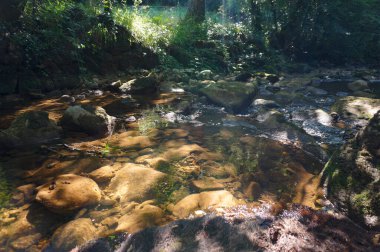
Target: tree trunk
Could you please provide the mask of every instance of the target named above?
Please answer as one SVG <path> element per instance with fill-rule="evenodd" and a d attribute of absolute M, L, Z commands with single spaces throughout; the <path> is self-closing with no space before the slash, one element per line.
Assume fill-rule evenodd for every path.
<path fill-rule="evenodd" d="M 205 20 L 205 0 L 190 0 L 190 3 L 189 8 L 187 14 L 187 18 L 193 19 L 193 20 L 197 22 L 201 22 Z"/>

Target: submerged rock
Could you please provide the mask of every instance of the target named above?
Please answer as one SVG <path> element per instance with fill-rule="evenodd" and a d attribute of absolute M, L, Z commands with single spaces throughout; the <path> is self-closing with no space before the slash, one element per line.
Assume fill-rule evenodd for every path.
<path fill-rule="evenodd" d="M 220 183 L 215 179 L 212 177 L 204 177 L 204 178 L 197 180 L 193 180 L 191 183 L 194 188 L 199 191 L 204 191 L 219 190 L 224 188 L 224 185 Z"/>
<path fill-rule="evenodd" d="M 2 209 L 0 220 L 0 251 L 39 251 L 41 250 L 36 248 L 40 240 L 49 235 L 61 224 L 61 220 L 59 216 L 49 211 L 39 204 L 28 204 L 21 207 L 12 209 Z"/>
<path fill-rule="evenodd" d="M 368 125 L 350 142 L 343 146 L 339 152 L 333 156 L 326 166 L 323 172 L 324 181 L 328 197 L 334 202 L 345 212 L 354 219 L 369 226 L 380 230 L 380 171 L 379 167 L 380 159 L 380 110 L 370 121 Z"/>
<path fill-rule="evenodd" d="M 144 165 L 132 164 L 125 164 L 121 169 L 116 172 L 109 185 L 107 189 L 112 195 L 112 199 L 118 199 L 122 204 L 133 201 L 142 202 L 146 200 L 154 198 L 154 194 L 158 184 L 166 177 L 166 174 L 146 167 Z"/>
<path fill-rule="evenodd" d="M 62 252 L 66 252 L 71 250 L 76 247 L 81 246 L 94 239 L 97 238 L 97 231 L 91 220 L 88 218 L 81 218 L 71 221 L 57 229 L 52 236 L 50 248 L 48 251 Z"/>
<path fill-rule="evenodd" d="M 101 191 L 96 183 L 92 179 L 72 174 L 59 175 L 54 181 L 53 181 L 38 188 L 38 192 L 35 199 L 53 212 L 62 214 L 71 213 L 84 207 L 97 204 L 101 198 Z"/>
<path fill-rule="evenodd" d="M 193 212 L 200 209 L 203 210 L 210 208 L 230 207 L 238 205 L 238 201 L 230 192 L 223 190 L 218 191 L 214 191 L 204 192 L 197 194 L 193 194 L 186 197 L 180 201 L 174 206 L 173 206 L 171 210 L 175 216 L 181 218 L 185 218 L 189 216 Z"/>
<path fill-rule="evenodd" d="M 356 91 L 362 91 L 368 89 L 369 87 L 367 82 L 363 80 L 357 80 L 353 82 L 352 82 L 347 85 L 348 89 L 355 92 Z"/>
<path fill-rule="evenodd" d="M 78 105 L 69 107 L 65 112 L 59 124 L 66 130 L 81 130 L 87 133 L 92 135 L 103 136 L 107 136 L 112 134 L 115 122 L 115 118 L 107 114 L 105 110 L 101 107 L 83 106 Z"/>
<path fill-rule="evenodd" d="M 164 215 L 163 210 L 156 206 L 144 203 L 137 207 L 131 212 L 123 216 L 119 219 L 117 229 L 116 227 L 116 232 L 123 232 L 134 233 L 140 231 L 145 228 L 159 225 Z"/>
<path fill-rule="evenodd" d="M 49 119 L 47 112 L 41 111 L 32 111 L 21 114 L 14 120 L 9 128 L 3 131 L 0 131 L 0 148 L 11 148 L 37 145 L 50 142 L 60 138 L 61 128 L 56 125 L 53 121 Z"/>
<path fill-rule="evenodd" d="M 247 107 L 251 104 L 253 99 L 257 93 L 257 82 L 246 83 L 242 82 L 233 82 L 221 81 L 216 83 L 210 84 L 204 87 L 199 90 L 200 93 L 205 96 L 213 103 L 224 107 L 228 110 L 235 112 L 239 112 Z"/>

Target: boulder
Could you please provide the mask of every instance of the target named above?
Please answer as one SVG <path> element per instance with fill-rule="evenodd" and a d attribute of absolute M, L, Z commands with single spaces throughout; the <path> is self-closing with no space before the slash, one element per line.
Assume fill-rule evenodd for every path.
<path fill-rule="evenodd" d="M 347 96 L 349 97 L 344 97 L 340 99 L 332 106 L 331 111 L 338 113 L 342 117 L 346 119 L 350 119 L 354 120 L 361 119 L 368 119 L 372 118 L 377 111 L 380 110 L 380 99 L 376 99 L 361 97 Z"/>
<path fill-rule="evenodd" d="M 97 238 L 97 231 L 90 218 L 80 218 L 75 220 L 71 221 L 57 229 L 54 233 L 52 237 L 50 246 L 53 251 L 61 252 L 65 252 L 70 251 L 75 248 L 83 245 L 92 240 Z"/>
<path fill-rule="evenodd" d="M 325 167 L 323 173 L 323 179 L 325 188 L 328 196 L 342 211 L 346 213 L 353 219 L 359 222 L 380 230 L 380 170 L 379 166 L 380 156 L 380 112 L 379 110 L 364 129 L 359 132 L 355 138 L 341 148 L 330 160 Z"/>
<path fill-rule="evenodd" d="M 88 134 L 98 136 L 107 136 L 112 134 L 115 123 L 115 118 L 107 114 L 105 110 L 101 107 L 83 106 L 78 105 L 69 107 L 65 112 L 59 124 L 66 130 L 78 130 L 83 131 Z"/>
<path fill-rule="evenodd" d="M 242 82 L 231 82 L 221 81 L 216 83 L 210 84 L 204 87 L 199 90 L 200 93 L 205 96 L 213 103 L 217 105 L 225 107 L 228 111 L 239 112 L 248 107 L 252 102 L 254 97 L 257 93 L 257 82 L 246 83 Z"/>
<path fill-rule="evenodd" d="M 119 88 L 120 91 L 124 93 L 137 94 L 151 94 L 157 92 L 159 87 L 159 83 L 158 83 L 157 79 L 151 76 L 146 76 L 148 77 L 142 77 L 128 81 L 128 82 L 122 84 Z"/>
<path fill-rule="evenodd" d="M 53 212 L 62 214 L 71 213 L 84 207 L 97 204 L 101 198 L 101 191 L 96 183 L 92 179 L 72 174 L 59 175 L 54 181 L 52 181 L 39 187 L 36 197 L 36 200 Z"/>
<path fill-rule="evenodd" d="M 29 146 L 33 145 L 37 145 L 50 142 L 59 139 L 61 134 L 61 128 L 56 125 L 53 121 L 49 119 L 47 112 L 41 111 L 31 111 L 22 114 L 14 120 L 9 128 L 3 131 L 0 131 L 0 148 L 11 148 Z"/>
<path fill-rule="evenodd" d="M 167 176 L 164 173 L 148 168 L 143 165 L 129 163 L 124 165 L 121 169 L 117 171 L 115 175 L 112 179 L 106 191 L 111 193 L 110 194 L 113 199 L 118 199 L 122 204 L 127 203 L 132 201 L 141 202 L 145 201 L 149 199 L 153 199 L 157 185 Z"/>
<path fill-rule="evenodd" d="M 186 197 L 180 201 L 174 206 L 173 206 L 171 210 L 173 214 L 177 217 L 181 218 L 185 218 L 189 216 L 193 212 L 200 209 L 205 210 L 209 208 L 232 207 L 237 205 L 238 203 L 237 199 L 229 192 L 224 190 L 220 190 L 218 191 L 214 191 L 204 192 L 197 194 L 193 194 Z"/>
<path fill-rule="evenodd" d="M 353 82 L 352 82 L 347 85 L 348 89 L 354 92 L 357 91 L 362 91 L 368 89 L 369 87 L 367 82 L 363 80 L 357 80 Z"/>

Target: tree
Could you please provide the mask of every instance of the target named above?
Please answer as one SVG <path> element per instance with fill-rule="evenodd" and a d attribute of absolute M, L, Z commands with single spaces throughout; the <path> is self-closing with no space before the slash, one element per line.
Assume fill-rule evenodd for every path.
<path fill-rule="evenodd" d="M 187 18 L 189 18 L 197 22 L 203 22 L 205 19 L 205 0 L 190 0 L 190 2 L 187 14 Z"/>

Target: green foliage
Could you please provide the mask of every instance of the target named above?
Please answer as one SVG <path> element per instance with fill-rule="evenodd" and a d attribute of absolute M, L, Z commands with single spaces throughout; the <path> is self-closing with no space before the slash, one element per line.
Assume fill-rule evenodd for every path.
<path fill-rule="evenodd" d="M 269 72 L 276 72 L 280 70 L 298 71 L 301 65 L 296 62 L 304 62 L 315 64 L 328 61 L 338 64 L 354 63 L 377 64 L 380 60 L 380 4 L 379 0 L 339 0 L 287 1 L 283 0 L 239 1 L 226 0 L 224 7 L 221 1 L 207 1 L 208 10 L 206 22 L 200 23 L 185 18 L 187 10 L 185 1 L 180 1 L 177 7 L 158 6 L 163 1 L 149 1 L 157 6 L 149 6 L 142 0 L 128 1 L 114 1 L 108 0 L 94 1 L 48 0 L 26 1 L 24 13 L 18 22 L 0 24 L 0 31 L 17 49 L 17 60 L 21 62 L 18 67 L 26 76 L 36 74 L 46 77 L 52 72 L 64 75 L 68 73 L 76 76 L 85 74 L 92 70 L 102 68 L 96 64 L 106 55 L 107 49 L 123 46 L 124 51 L 128 43 L 137 42 L 158 54 L 166 67 L 190 67 L 198 70 L 209 69 L 215 72 L 262 70 Z M 177 1 L 165 1 L 171 6 L 176 5 Z"/>
<path fill-rule="evenodd" d="M 107 142 L 103 148 L 101 152 L 103 156 L 107 156 L 114 153 L 119 151 L 120 149 L 120 147 L 119 146 L 115 146 L 111 145 Z"/>

